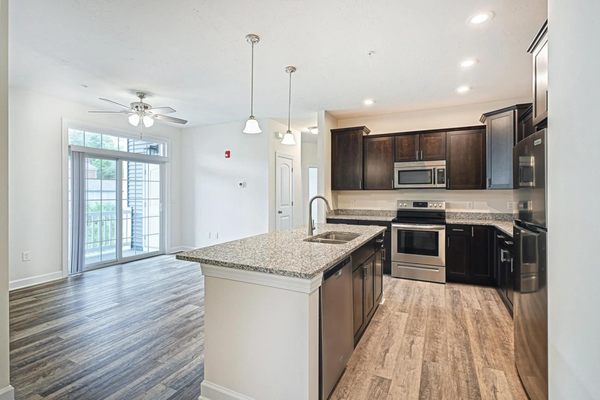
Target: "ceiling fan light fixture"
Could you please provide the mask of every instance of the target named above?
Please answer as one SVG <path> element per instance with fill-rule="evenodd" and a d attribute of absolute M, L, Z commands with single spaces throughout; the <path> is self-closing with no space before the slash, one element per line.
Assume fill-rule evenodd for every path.
<path fill-rule="evenodd" d="M 283 136 L 281 143 L 284 145 L 296 145 L 296 141 L 294 136 L 292 132 L 289 129 Z"/>
<path fill-rule="evenodd" d="M 262 130 L 261 130 L 257 120 L 253 117 L 255 116 L 250 116 L 248 120 L 247 120 L 244 128 L 243 131 L 244 134 L 258 134 L 262 133 Z"/>
<path fill-rule="evenodd" d="M 148 128 L 152 127 L 154 124 L 154 118 L 148 115 L 144 115 L 146 116 L 143 116 L 142 120 L 145 127 Z"/>
<path fill-rule="evenodd" d="M 140 121 L 140 117 L 136 112 L 135 114 L 131 114 L 128 118 L 129 123 L 133 126 L 135 127 L 139 126 Z"/>
<path fill-rule="evenodd" d="M 257 121 L 254 116 L 253 107 L 254 85 L 254 48 L 255 44 L 259 43 L 260 39 L 259 35 L 253 34 L 247 34 L 246 37 L 246 41 L 251 44 L 251 98 L 250 100 L 251 104 L 250 116 L 246 123 L 245 127 L 243 130 L 243 134 L 260 134 L 262 131 Z"/>

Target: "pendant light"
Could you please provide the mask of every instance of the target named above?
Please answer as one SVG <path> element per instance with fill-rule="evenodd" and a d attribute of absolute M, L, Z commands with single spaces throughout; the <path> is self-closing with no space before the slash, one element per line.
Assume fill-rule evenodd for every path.
<path fill-rule="evenodd" d="M 295 138 L 292 132 L 290 127 L 291 123 L 291 85 L 292 73 L 296 72 L 296 67 L 292 66 L 287 66 L 284 71 L 289 74 L 289 85 L 288 108 L 288 126 L 287 130 L 282 139 L 281 143 L 285 145 L 295 145 L 296 143 Z"/>
<path fill-rule="evenodd" d="M 243 130 L 243 133 L 248 134 L 260 134 L 262 131 L 259 126 L 258 122 L 255 118 L 253 112 L 254 75 L 254 46 L 260 41 L 260 37 L 255 34 L 247 34 L 246 37 L 247 42 L 251 44 L 252 49 L 251 64 L 251 106 L 250 115 L 247 121 Z"/>

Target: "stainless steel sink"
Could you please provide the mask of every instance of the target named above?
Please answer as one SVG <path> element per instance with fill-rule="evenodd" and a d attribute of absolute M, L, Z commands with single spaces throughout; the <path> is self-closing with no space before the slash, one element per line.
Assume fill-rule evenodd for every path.
<path fill-rule="evenodd" d="M 309 242 L 331 244 L 345 244 L 358 237 L 360 234 L 348 232 L 335 232 L 326 232 L 303 240 Z"/>

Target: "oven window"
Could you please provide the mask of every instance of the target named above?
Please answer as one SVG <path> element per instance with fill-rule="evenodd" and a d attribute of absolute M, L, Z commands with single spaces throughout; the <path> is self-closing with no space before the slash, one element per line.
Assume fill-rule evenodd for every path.
<path fill-rule="evenodd" d="M 397 173 L 398 183 L 402 185 L 411 184 L 433 184 L 433 169 L 419 169 L 417 170 L 398 170 Z"/>
<path fill-rule="evenodd" d="M 399 229 L 397 236 L 397 248 L 398 253 L 418 255 L 431 256 L 438 257 L 439 253 L 438 245 L 439 241 L 439 231 L 428 231 L 406 230 Z"/>

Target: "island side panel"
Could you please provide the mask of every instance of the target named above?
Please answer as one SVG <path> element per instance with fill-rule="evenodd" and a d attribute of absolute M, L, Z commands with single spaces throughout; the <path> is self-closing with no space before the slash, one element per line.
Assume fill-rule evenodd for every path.
<path fill-rule="evenodd" d="M 205 379 L 202 384 L 202 399 L 213 400 L 210 396 L 214 393 L 214 397 L 237 399 L 251 398 L 265 400 L 273 399 L 306 400 L 318 400 L 319 342 L 319 287 L 315 288 L 311 293 L 291 290 L 217 277 L 205 276 Z"/>

